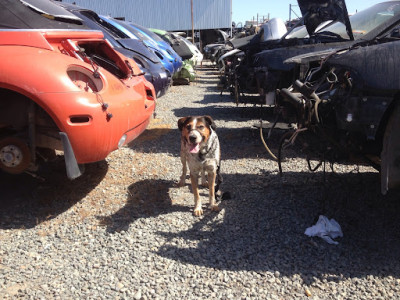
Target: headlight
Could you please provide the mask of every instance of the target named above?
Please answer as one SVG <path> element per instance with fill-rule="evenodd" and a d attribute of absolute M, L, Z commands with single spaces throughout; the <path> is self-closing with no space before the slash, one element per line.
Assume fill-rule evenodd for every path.
<path fill-rule="evenodd" d="M 168 77 L 166 72 L 160 72 L 159 75 L 160 73 L 160 78 L 162 78 L 163 79 Z"/>

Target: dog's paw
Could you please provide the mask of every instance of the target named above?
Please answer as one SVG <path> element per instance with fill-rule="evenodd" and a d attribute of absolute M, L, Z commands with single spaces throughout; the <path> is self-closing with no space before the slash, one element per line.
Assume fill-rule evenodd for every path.
<path fill-rule="evenodd" d="M 203 215 L 203 211 L 202 208 L 195 208 L 193 214 L 198 217 L 202 215 Z"/>
<path fill-rule="evenodd" d="M 216 212 L 222 211 L 221 210 L 221 208 L 217 205 L 210 205 L 210 210 Z"/>
<path fill-rule="evenodd" d="M 185 180 L 180 180 L 177 184 L 176 183 L 177 187 L 183 187 L 185 184 Z"/>
<path fill-rule="evenodd" d="M 202 187 L 204 187 L 208 188 L 208 182 L 206 181 L 202 181 L 201 184 Z"/>

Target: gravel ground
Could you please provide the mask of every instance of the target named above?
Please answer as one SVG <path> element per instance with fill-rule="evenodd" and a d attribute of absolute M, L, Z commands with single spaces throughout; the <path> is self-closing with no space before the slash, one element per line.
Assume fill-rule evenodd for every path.
<path fill-rule="evenodd" d="M 289 149 L 285 152 L 284 175 L 280 178 L 277 165 L 268 155 L 260 140 L 258 130 L 253 128 L 260 115 L 260 108 L 235 106 L 227 94 L 219 97 L 217 72 L 208 63 L 198 70 L 198 81 L 190 86 L 174 86 L 158 102 L 157 115 L 146 132 L 129 146 L 112 153 L 105 161 L 87 166 L 86 174 L 72 182 L 66 179 L 62 162 L 56 161 L 40 172 L 44 180 L 26 175 L 15 177 L 0 173 L 0 299 L 302 299 L 398 299 L 400 295 L 400 226 L 398 193 L 381 197 L 377 171 L 367 167 L 336 164 L 334 173 L 328 169 L 324 180 L 323 172 L 310 173 L 302 154 Z M 206 209 L 202 217 L 192 216 L 193 200 L 188 179 L 186 187 L 176 188 L 180 173 L 178 118 L 188 115 L 212 115 L 217 125 L 222 151 L 223 190 L 231 193 L 231 199 L 220 201 L 221 212 L 215 213 Z M 304 235 L 305 228 L 314 225 L 320 213 L 339 221 L 344 234 L 337 245 L 331 245 L 319 238 L 310 238 Z M 276 154 L 279 135 L 277 131 L 268 141 Z M 207 204 L 207 190 L 203 188 L 200 193 Z"/>

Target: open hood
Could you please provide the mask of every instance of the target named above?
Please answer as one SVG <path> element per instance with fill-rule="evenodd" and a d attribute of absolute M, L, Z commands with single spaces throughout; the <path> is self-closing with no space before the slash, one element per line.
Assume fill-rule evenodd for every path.
<path fill-rule="evenodd" d="M 346 0 L 298 0 L 298 4 L 304 19 L 304 23 L 309 34 L 311 36 L 320 24 L 326 21 L 338 21 L 342 23 L 346 26 L 347 33 L 352 41 L 354 39 L 345 1 Z"/>
<path fill-rule="evenodd" d="M 227 44 L 231 45 L 234 49 L 239 49 L 243 47 L 248 45 L 257 35 L 251 35 L 241 38 L 234 38 L 228 41 Z"/>

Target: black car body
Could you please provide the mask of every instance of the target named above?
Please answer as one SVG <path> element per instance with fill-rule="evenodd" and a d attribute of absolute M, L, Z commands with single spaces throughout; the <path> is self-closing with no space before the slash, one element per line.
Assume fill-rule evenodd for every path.
<path fill-rule="evenodd" d="M 307 146 L 310 153 L 321 161 L 326 160 L 333 162 L 342 160 L 353 161 L 370 164 L 380 170 L 381 182 L 381 193 L 386 194 L 388 190 L 400 187 L 400 138 L 397 131 L 400 127 L 400 40 L 399 27 L 395 27 L 388 34 L 370 42 L 359 43 L 350 48 L 336 51 L 328 55 L 324 53 L 317 53 L 313 55 L 296 57 L 290 60 L 290 64 L 307 67 L 311 61 L 324 59 L 324 63 L 320 66 L 309 71 L 304 82 L 296 81 L 291 87 L 279 90 L 280 98 L 277 104 L 287 122 L 296 124 L 296 130 L 292 133 L 301 135 L 305 142 L 301 147 Z"/>
<path fill-rule="evenodd" d="M 275 104 L 275 89 L 282 87 L 288 87 L 295 79 L 303 77 L 307 69 L 295 69 L 296 64 L 284 63 L 285 60 L 291 57 L 312 52 L 345 48 L 361 42 L 373 40 L 384 34 L 400 21 L 400 13 L 398 7 L 399 1 L 394 1 L 381 3 L 356 14 L 349 18 L 344 0 L 304 1 L 298 0 L 299 5 L 303 14 L 303 22 L 308 33 L 308 37 L 285 36 L 278 40 L 259 42 L 259 34 L 247 45 L 241 48 L 245 54 L 233 66 L 236 76 L 228 79 L 231 89 L 236 89 L 238 94 L 245 93 L 258 94 L 256 102 L 263 104 Z M 321 29 L 317 26 L 329 20 L 334 21 Z M 364 29 L 362 33 L 358 31 L 359 27 Z M 366 20 L 358 20 L 363 16 Z"/>

